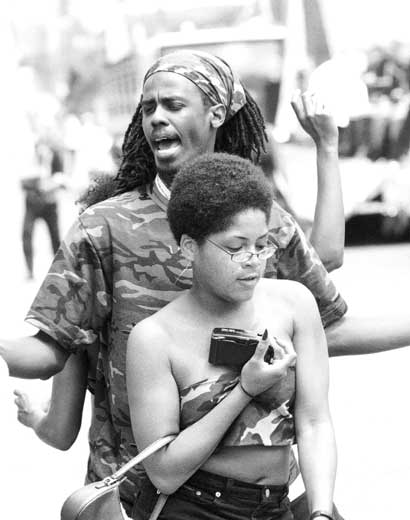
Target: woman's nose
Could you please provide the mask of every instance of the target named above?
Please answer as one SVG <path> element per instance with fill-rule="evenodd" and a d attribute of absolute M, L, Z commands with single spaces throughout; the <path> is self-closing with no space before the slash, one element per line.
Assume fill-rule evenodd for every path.
<path fill-rule="evenodd" d="M 251 265 L 258 265 L 261 263 L 261 259 L 259 257 L 259 253 L 250 251 L 250 252 L 252 255 L 246 262 L 246 264 Z"/>

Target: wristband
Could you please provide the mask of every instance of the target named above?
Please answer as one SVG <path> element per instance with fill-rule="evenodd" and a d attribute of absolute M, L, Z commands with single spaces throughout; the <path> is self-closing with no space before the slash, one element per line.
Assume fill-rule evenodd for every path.
<path fill-rule="evenodd" d="M 329 520 L 334 520 L 334 517 L 329 513 L 325 511 L 320 510 L 316 510 L 312 512 L 309 518 L 309 520 L 313 520 L 318 517 L 324 517 L 328 519 Z"/>
<path fill-rule="evenodd" d="M 245 395 L 246 395 L 252 399 L 254 399 L 255 396 L 249 393 L 243 386 L 241 379 L 239 379 L 239 386 Z"/>

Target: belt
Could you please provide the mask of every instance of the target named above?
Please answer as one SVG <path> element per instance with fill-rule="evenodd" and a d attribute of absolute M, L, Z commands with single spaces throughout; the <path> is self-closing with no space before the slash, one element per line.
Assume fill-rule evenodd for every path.
<path fill-rule="evenodd" d="M 207 472 L 199 469 L 184 485 L 185 489 L 191 488 L 195 495 L 199 497 L 204 493 L 213 494 L 216 498 L 227 497 L 246 499 L 255 503 L 270 502 L 279 502 L 288 495 L 288 484 L 278 485 L 261 485 L 249 483 Z"/>

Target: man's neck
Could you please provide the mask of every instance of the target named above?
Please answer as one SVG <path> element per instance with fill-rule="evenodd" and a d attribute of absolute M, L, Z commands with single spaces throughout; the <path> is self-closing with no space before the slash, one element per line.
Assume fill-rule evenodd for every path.
<path fill-rule="evenodd" d="M 176 174 L 176 172 L 174 171 L 158 171 L 158 175 L 167 188 L 170 189 L 172 182 Z"/>

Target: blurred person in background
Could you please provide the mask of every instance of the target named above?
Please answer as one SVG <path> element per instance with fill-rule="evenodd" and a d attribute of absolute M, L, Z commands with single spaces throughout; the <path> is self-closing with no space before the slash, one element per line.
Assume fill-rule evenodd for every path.
<path fill-rule="evenodd" d="M 367 51 L 367 68 L 362 76 L 368 88 L 371 111 L 366 121 L 366 133 L 367 157 L 372 160 L 385 159 L 396 159 L 399 136 L 409 104 L 410 85 L 409 80 L 409 55 L 405 45 L 400 42 L 393 41 L 388 47 L 374 46 Z M 358 142 L 353 145 L 353 151 L 359 148 L 362 143 Z"/>
<path fill-rule="evenodd" d="M 167 55 L 154 63 L 145 77 L 142 98 L 124 137 L 122 162 L 115 182 L 110 185 L 111 193 L 102 184 L 92 189 L 82 202 L 87 205 L 97 201 L 80 215 L 65 238 L 27 317 L 28 322 L 40 329 L 35 336 L 1 341 L 0 352 L 8 365 L 11 375 L 16 377 L 47 378 L 62 370 L 70 354 L 99 344 L 95 389 L 95 405 L 90 433 L 90 454 L 87 481 L 95 481 L 109 475 L 136 453 L 130 422 L 125 382 L 125 347 L 129 332 L 136 323 L 154 313 L 191 285 L 191 275 L 184 259 L 171 235 L 166 219 L 166 208 L 173 176 L 185 162 L 203 152 L 220 151 L 238 155 L 257 162 L 264 148 L 265 136 L 264 123 L 258 107 L 225 62 L 211 55 L 191 52 Z M 319 255 L 308 242 L 293 218 L 277 205 L 273 205 L 270 226 L 277 234 L 280 245 L 277 256 L 269 260 L 264 276 L 293 279 L 304 283 L 314 294 L 325 326 L 331 355 L 378 352 L 410 344 L 410 323 L 386 315 L 384 320 L 346 315 L 346 304 L 334 286 L 319 257 L 332 269 L 341 265 L 344 239 L 344 217 L 337 160 L 337 127 L 321 106 L 305 96 L 293 104 L 302 124 L 315 141 L 317 147 L 318 195 L 312 239 Z M 128 512 L 132 508 L 135 490 L 140 478 L 136 468 L 121 485 L 121 498 Z M 297 504 L 302 512 L 297 518 L 306 518 L 306 500 L 300 499 Z"/>
<path fill-rule="evenodd" d="M 25 211 L 23 221 L 23 233 L 22 237 L 24 254 L 27 268 L 27 278 L 32 279 L 34 275 L 33 234 L 35 222 L 39 219 L 44 220 L 49 233 L 53 255 L 57 252 L 60 242 L 58 202 L 58 192 L 66 186 L 61 156 L 59 150 L 47 140 L 39 139 L 35 145 L 34 162 L 32 175 L 21 179 L 21 186 L 25 196 Z"/>
<path fill-rule="evenodd" d="M 391 158 L 400 162 L 404 160 L 408 155 L 410 144 L 410 44 L 405 44 L 401 42 L 394 42 L 392 55 L 394 58 L 401 73 L 404 78 L 402 82 L 401 88 L 396 90 L 395 95 L 397 102 L 402 109 L 397 122 Z"/>

